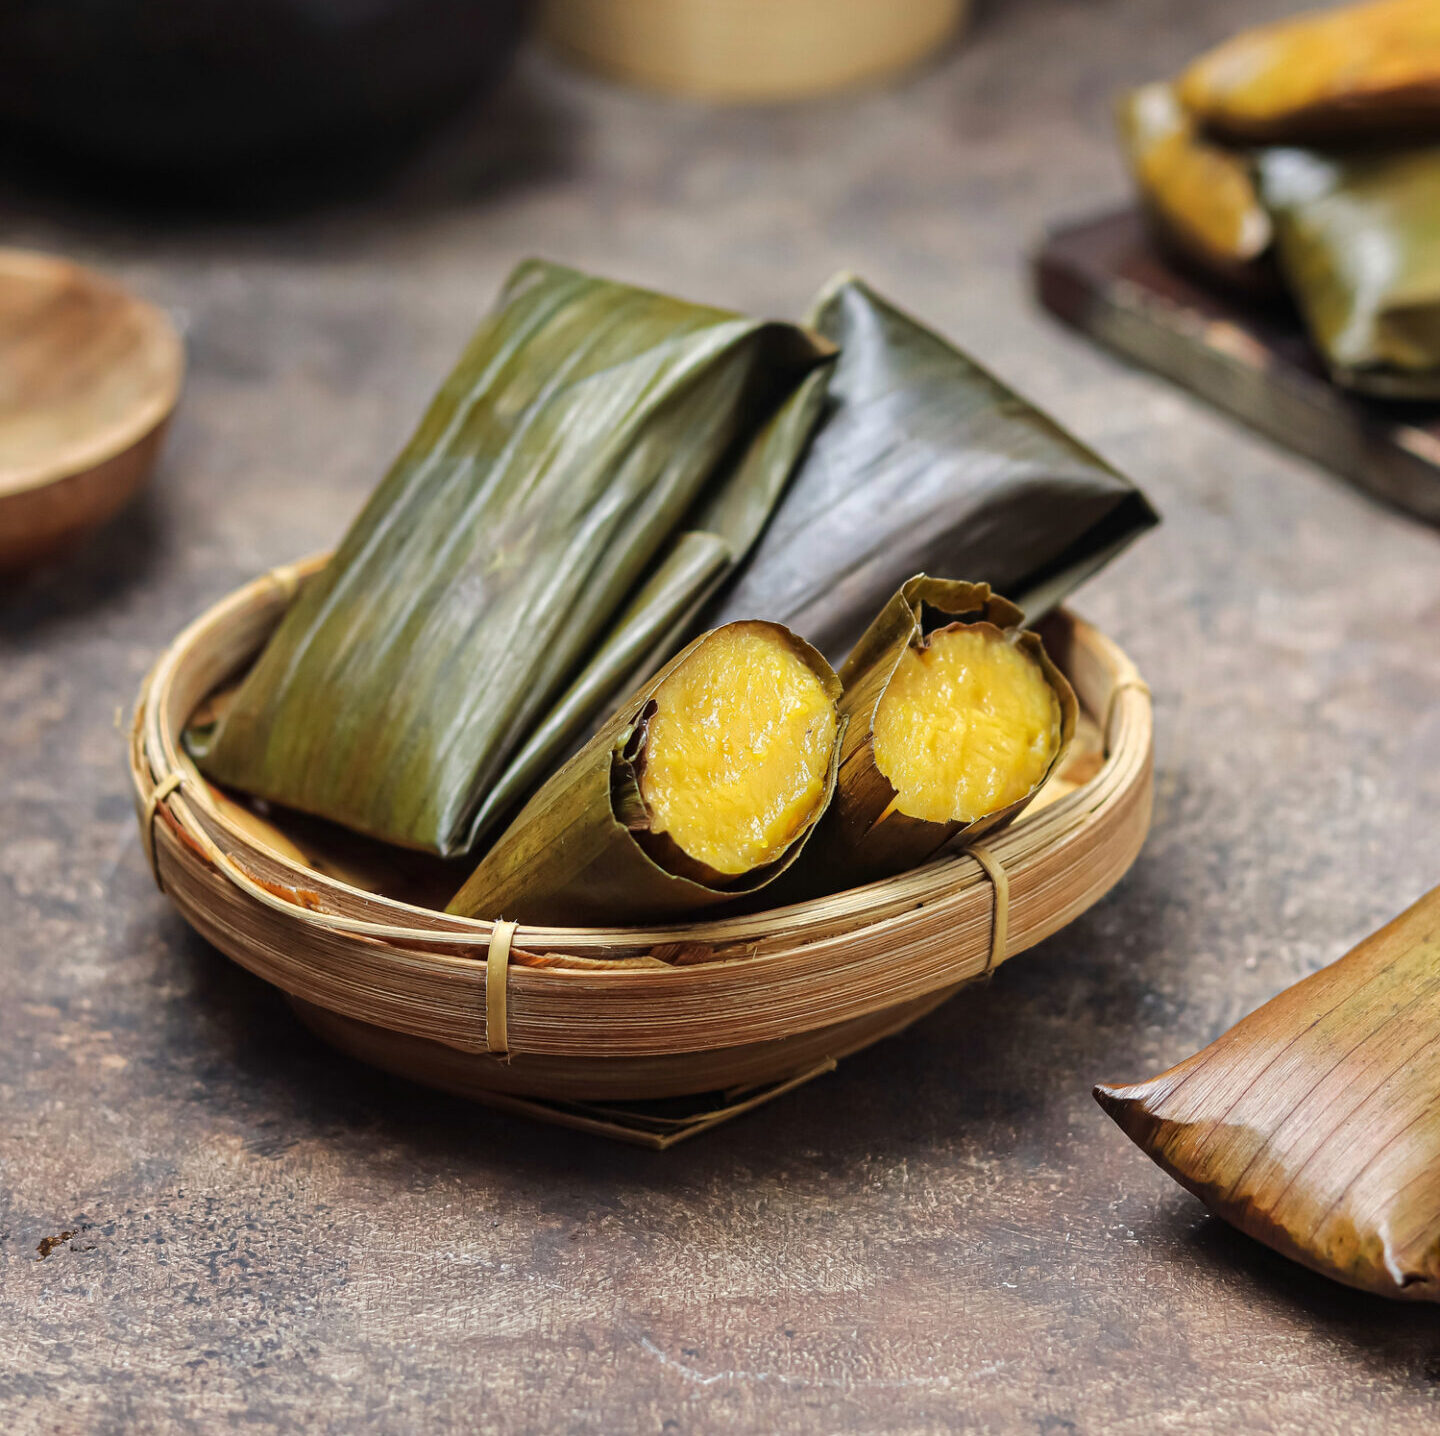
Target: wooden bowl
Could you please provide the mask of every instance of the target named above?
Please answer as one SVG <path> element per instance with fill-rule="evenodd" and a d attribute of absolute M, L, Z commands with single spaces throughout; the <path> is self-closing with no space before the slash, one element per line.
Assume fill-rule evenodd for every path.
<path fill-rule="evenodd" d="M 184 365 L 183 346 L 167 316 L 99 275 L 63 259 L 19 250 L 0 250 L 0 572 L 19 571 L 54 555 L 115 514 L 140 488 L 158 453 L 166 423 L 177 399 Z"/>
<path fill-rule="evenodd" d="M 876 81 L 909 67 L 937 49 L 959 28 L 969 9 L 969 0 L 546 0 L 540 27 L 548 42 L 563 55 L 615 79 L 681 95 L 728 102 L 760 102 L 795 99 Z"/>
<path fill-rule="evenodd" d="M 1054 933 L 1098 900 L 1130 867 L 1147 833 L 1151 804 L 1151 720 L 1148 693 L 1125 654 L 1098 631 L 1065 612 L 1051 617 L 1042 631 L 1052 654 L 1071 679 L 1083 706 L 1081 750 L 1018 821 L 986 843 L 1009 897 L 976 858 L 963 852 L 887 881 L 781 909 L 654 928 L 518 928 L 505 952 L 505 925 L 448 915 L 384 892 L 384 874 L 345 881 L 334 866 L 312 860 L 300 839 L 235 803 L 204 781 L 180 745 L 181 729 L 198 706 L 247 667 L 316 561 L 251 582 L 200 617 L 164 652 L 142 690 L 132 730 L 130 756 L 142 833 L 160 885 L 194 928 L 234 960 L 290 994 L 304 1018 L 328 1041 L 382 1068 L 467 1096 L 496 1101 L 609 1102 L 788 1086 L 927 1013 L 960 985 Z"/>

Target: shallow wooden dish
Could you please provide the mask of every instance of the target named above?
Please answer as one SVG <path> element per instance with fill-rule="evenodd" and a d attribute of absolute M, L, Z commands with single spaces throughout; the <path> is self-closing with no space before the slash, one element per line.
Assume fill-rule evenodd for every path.
<path fill-rule="evenodd" d="M 184 362 L 182 341 L 165 315 L 99 275 L 62 259 L 25 251 L 0 249 L 0 573 L 21 570 L 54 555 L 118 512 L 141 486 L 155 459 L 180 388 Z"/>
<path fill-rule="evenodd" d="M 354 875 L 301 846 L 310 841 L 246 810 L 204 781 L 180 746 L 181 729 L 200 704 L 245 669 L 318 559 L 256 580 L 209 610 L 176 639 L 147 678 L 132 727 L 130 755 L 142 833 L 160 884 L 192 926 L 234 960 L 289 993 L 302 1017 L 328 1041 L 383 1068 L 451 1091 L 498 1102 L 598 1103 L 727 1092 L 702 1125 L 802 1080 L 930 1011 L 962 984 L 1055 932 L 1098 900 L 1128 869 L 1147 835 L 1151 805 L 1151 717 L 1148 693 L 1126 656 L 1097 630 L 1064 612 L 1047 620 L 1043 635 L 1081 699 L 1089 741 L 1021 819 L 986 844 L 1003 876 L 998 885 L 972 855 L 954 855 L 900 877 L 788 908 L 649 929 L 518 928 L 487 989 L 494 923 L 452 916 L 387 894 L 373 862 Z M 554 1111 L 545 1115 L 593 1127 L 601 1119 Z"/>

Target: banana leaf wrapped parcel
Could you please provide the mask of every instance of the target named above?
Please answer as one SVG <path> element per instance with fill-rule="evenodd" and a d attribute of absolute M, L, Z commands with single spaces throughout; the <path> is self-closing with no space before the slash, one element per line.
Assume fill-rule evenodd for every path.
<path fill-rule="evenodd" d="M 793 864 L 834 792 L 842 722 L 837 709 L 840 681 L 819 653 L 778 624 L 741 621 L 697 638 L 619 708 L 587 745 L 540 788 L 481 861 L 448 910 L 465 915 L 556 925 L 638 923 L 668 918 L 758 891 Z"/>
<path fill-rule="evenodd" d="M 747 618 L 770 618 L 802 633 L 834 662 L 841 660 L 905 579 L 918 572 L 962 573 L 1012 596 L 1034 622 L 1158 519 L 1143 495 L 1105 462 L 958 349 L 878 296 L 858 278 L 841 275 L 824 289 L 804 322 L 841 350 L 828 387 L 827 411 L 767 528 L 736 578 L 705 611 L 700 627 Z"/>
<path fill-rule="evenodd" d="M 1259 189 L 1275 221 L 1278 262 L 1313 337 L 1338 383 L 1393 399 L 1440 397 L 1440 144 L 1415 149 L 1330 155 L 1313 150 L 1281 148 L 1262 151 L 1258 158 Z"/>
<path fill-rule="evenodd" d="M 1049 657 L 1037 633 L 1022 630 L 1023 613 L 987 586 L 918 575 L 907 581 L 880 613 L 840 669 L 844 730 L 835 798 L 786 886 L 805 893 L 840 890 L 920 866 L 952 842 L 977 839 L 1019 815 L 1058 764 L 1075 733 L 1079 706 L 1071 686 Z"/>
<path fill-rule="evenodd" d="M 1347 143 L 1366 138 L 1402 140 L 1440 134 L 1440 7 L 1432 0 L 1371 0 L 1365 3 L 1307 13 L 1242 32 L 1194 61 L 1178 82 L 1185 109 L 1216 136 L 1240 143 Z"/>
<path fill-rule="evenodd" d="M 816 417 L 832 346 L 792 324 L 763 322 L 530 260 L 515 271 L 416 431 L 324 570 L 303 587 L 212 735 L 191 750 L 209 778 L 393 843 L 450 856 L 466 853 L 502 809 L 492 790 L 514 802 L 547 764 L 565 756 L 577 728 L 598 717 L 635 661 L 686 617 L 742 555 L 781 489 Z M 558 703 L 563 711 L 538 751 L 534 737 Z M 525 772 L 504 776 L 519 755 Z"/>
<path fill-rule="evenodd" d="M 1267 261 L 1272 239 L 1272 222 L 1255 189 L 1247 155 L 1214 142 L 1201 133 L 1195 120 L 1181 105 L 1173 85 L 1157 81 L 1124 94 L 1117 105 L 1117 123 L 1125 155 L 1150 224 L 1164 246 L 1209 275 L 1235 288 L 1264 291 L 1274 285 L 1273 270 Z"/>
<path fill-rule="evenodd" d="M 1439 887 L 1330 966 L 1302 980 L 1244 1018 L 1207 1047 L 1168 1071 L 1141 1083 L 1098 1085 L 1094 1093 L 1103 1108 L 1147 1155 L 1222 1218 L 1292 1259 L 1349 1285 L 1395 1299 L 1440 1302 L 1440 910 Z"/>

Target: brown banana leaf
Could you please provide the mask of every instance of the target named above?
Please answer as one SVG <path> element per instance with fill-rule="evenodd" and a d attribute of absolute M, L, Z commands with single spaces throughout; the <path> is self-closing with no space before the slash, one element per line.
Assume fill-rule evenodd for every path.
<path fill-rule="evenodd" d="M 758 321 L 532 261 L 517 268 L 411 440 L 351 528 L 331 564 L 305 586 L 243 684 L 209 744 L 197 744 L 195 757 L 209 777 L 388 841 L 450 856 L 470 850 L 491 789 L 558 700 L 567 709 L 564 731 L 602 709 L 608 673 L 587 684 L 575 677 L 596 652 L 649 646 L 653 634 L 674 627 L 739 556 L 746 528 L 689 537 L 692 516 L 731 506 L 763 508 L 776 497 L 817 405 L 807 380 L 833 350 L 795 325 Z M 523 775 L 505 789 L 514 798 L 541 757 L 526 749 Z"/>
<path fill-rule="evenodd" d="M 663 835 L 648 833 L 639 782 L 648 719 L 655 710 L 653 695 L 668 675 L 714 635 L 706 634 L 694 640 L 623 704 L 596 735 L 540 788 L 488 852 L 446 910 L 461 915 L 552 925 L 640 924 L 670 918 L 756 892 L 781 875 L 797 859 L 834 791 L 841 742 L 835 744 L 822 800 L 810 821 L 799 831 L 779 859 L 736 878 L 711 879 Z M 767 625 L 786 639 L 824 683 L 833 700 L 840 698 L 840 681 L 818 651 L 777 624 Z"/>
<path fill-rule="evenodd" d="M 1405 151 L 1328 156 L 1312 150 L 1272 149 L 1258 155 L 1258 179 L 1262 197 L 1273 215 L 1280 268 L 1337 383 L 1382 397 L 1423 399 L 1440 396 L 1440 145 Z"/>
<path fill-rule="evenodd" d="M 1123 149 L 1152 229 L 1165 249 L 1214 278 L 1239 289 L 1264 291 L 1275 287 L 1274 270 L 1266 261 L 1272 238 L 1271 221 L 1255 190 L 1248 156 L 1201 136 L 1193 118 L 1182 108 L 1172 85 L 1158 81 L 1129 92 L 1118 102 L 1116 118 Z"/>
<path fill-rule="evenodd" d="M 1019 631 L 1025 615 L 1012 602 L 992 593 L 988 585 L 916 576 L 908 580 L 879 614 L 839 671 L 843 692 L 839 709 L 847 725 L 842 740 L 836 793 L 804 857 L 787 882 L 787 891 L 831 892 L 873 881 L 919 866 L 949 844 L 975 840 L 1018 816 L 1062 759 L 1075 733 L 1079 706 L 1070 684 L 1049 658 L 1037 633 Z M 893 809 L 896 790 L 874 762 L 873 727 L 876 711 L 907 649 L 923 647 L 937 617 L 988 627 L 997 637 L 1006 637 L 1038 662 L 1060 705 L 1062 738 L 1046 772 L 1022 799 L 970 824 L 930 822 Z"/>
<path fill-rule="evenodd" d="M 1304 14 L 1243 32 L 1197 59 L 1180 77 L 1180 100 L 1208 130 L 1231 141 L 1276 144 L 1347 143 L 1361 138 L 1403 140 L 1440 134 L 1440 6 L 1433 0 L 1374 0 L 1368 3 Z"/>
<path fill-rule="evenodd" d="M 1334 1279 L 1384 1296 L 1440 1302 L 1440 891 L 1439 887 L 1343 958 L 1280 994 L 1193 1057 L 1147 1083 L 1097 1086 L 1096 1099 L 1143 1151 L 1219 1216 L 1278 1251 Z"/>
<path fill-rule="evenodd" d="M 907 577 L 921 571 L 965 573 L 1015 597 L 1033 622 L 1158 519 L 1143 495 L 1125 478 L 960 351 L 876 295 L 859 279 L 841 275 L 822 292 L 805 323 L 839 346 L 840 356 L 830 382 L 828 411 L 768 526 L 740 573 L 701 617 L 704 628 L 743 618 L 771 618 L 804 633 L 833 662 L 844 656 Z"/>

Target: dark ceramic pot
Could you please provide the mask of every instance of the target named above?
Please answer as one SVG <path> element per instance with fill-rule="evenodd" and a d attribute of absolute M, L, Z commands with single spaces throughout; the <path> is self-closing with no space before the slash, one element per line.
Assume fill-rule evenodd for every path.
<path fill-rule="evenodd" d="M 142 170 L 201 173 L 397 145 L 453 113 L 494 83 L 509 61 L 523 27 L 527 0 L 0 0 L 0 123 L 12 144 L 48 146 L 92 162 Z"/>

